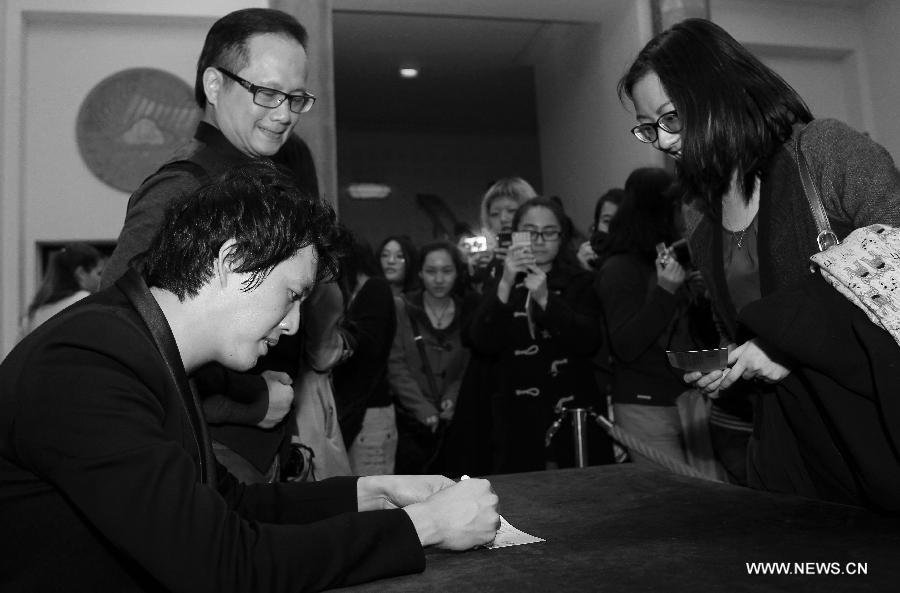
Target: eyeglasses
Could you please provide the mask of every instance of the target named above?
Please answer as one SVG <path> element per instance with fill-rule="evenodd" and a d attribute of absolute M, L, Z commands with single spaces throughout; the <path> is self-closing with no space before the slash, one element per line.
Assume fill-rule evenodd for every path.
<path fill-rule="evenodd" d="M 301 94 L 288 94 L 278 90 L 260 86 L 253 84 L 246 80 L 221 67 L 216 67 L 221 73 L 233 80 L 246 89 L 253 95 L 253 101 L 256 105 L 270 109 L 274 109 L 280 106 L 285 100 L 289 100 L 289 109 L 294 113 L 300 114 L 308 112 L 316 100 L 316 96 L 305 91 Z"/>
<path fill-rule="evenodd" d="M 529 229 L 523 229 L 523 232 L 529 232 L 532 241 L 535 241 L 539 238 L 546 242 L 550 242 L 558 240 L 561 234 L 561 231 L 556 229 L 545 229 L 541 231 Z"/>
<path fill-rule="evenodd" d="M 646 123 L 637 125 L 631 129 L 631 133 L 640 141 L 644 143 L 650 143 L 655 142 L 658 138 L 657 128 L 673 134 L 681 132 L 683 128 L 683 124 L 678 115 L 677 111 L 673 110 L 663 114 L 657 119 L 655 123 Z"/>

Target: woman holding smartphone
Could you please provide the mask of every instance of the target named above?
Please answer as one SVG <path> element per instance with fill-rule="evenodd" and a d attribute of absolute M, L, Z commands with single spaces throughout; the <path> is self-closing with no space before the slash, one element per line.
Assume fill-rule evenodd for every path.
<path fill-rule="evenodd" d="M 690 323 L 691 304 L 699 302 L 704 291 L 702 284 L 688 285 L 688 272 L 670 251 L 657 252 L 657 244 L 670 245 L 680 238 L 678 219 L 681 205 L 667 193 L 675 178 L 662 168 L 640 168 L 630 174 L 625 185 L 625 196 L 600 248 L 602 264 L 597 285 L 606 324 L 609 348 L 613 359 L 613 399 L 615 423 L 642 441 L 677 461 L 686 462 L 685 445 L 676 399 L 687 389 L 680 372 L 669 365 L 665 350 L 695 350 L 717 345 L 718 339 L 709 309 L 700 309 L 709 316 L 702 320 L 709 330 L 705 336 L 691 336 Z M 631 450 L 632 461 L 643 464 L 650 461 Z"/>
<path fill-rule="evenodd" d="M 516 212 L 511 227 L 531 240 L 521 243 L 514 241 L 506 255 L 501 274 L 493 285 L 485 288 L 484 296 L 472 322 L 469 333 L 473 349 L 484 355 L 497 357 L 500 403 L 495 410 L 495 438 L 500 444 L 495 472 L 529 471 L 574 465 L 574 449 L 571 436 L 561 429 L 550 448 L 545 448 L 545 435 L 557 416 L 556 405 L 589 407 L 602 412 L 606 405 L 594 381 L 591 359 L 602 338 L 599 305 L 592 289 L 592 275 L 580 268 L 562 247 L 568 244 L 564 212 L 557 202 L 543 197 L 527 200 Z M 611 448 L 598 429 L 591 431 L 589 458 L 592 465 L 611 461 Z"/>

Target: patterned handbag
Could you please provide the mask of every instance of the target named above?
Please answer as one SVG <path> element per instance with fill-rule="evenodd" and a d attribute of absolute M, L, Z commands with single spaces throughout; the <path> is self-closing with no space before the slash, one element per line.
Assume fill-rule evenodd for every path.
<path fill-rule="evenodd" d="M 856 229 L 840 242 L 830 226 L 823 204 L 809 172 L 808 164 L 797 139 L 795 143 L 798 168 L 804 191 L 818 230 L 817 243 L 820 251 L 809 258 L 827 282 L 858 307 L 863 310 L 871 321 L 889 332 L 896 342 L 900 345 L 900 229 L 880 224 L 875 224 Z"/>

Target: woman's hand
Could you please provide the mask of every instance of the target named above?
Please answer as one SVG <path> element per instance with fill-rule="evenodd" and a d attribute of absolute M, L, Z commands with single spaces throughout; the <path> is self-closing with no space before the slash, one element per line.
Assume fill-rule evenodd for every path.
<path fill-rule="evenodd" d="M 548 301 L 547 274 L 534 265 L 530 265 L 528 270 L 524 283 L 532 298 L 542 309 L 546 309 Z"/>
<path fill-rule="evenodd" d="M 675 258 L 666 253 L 656 259 L 657 284 L 669 293 L 674 294 L 683 284 L 687 277 L 685 270 Z"/>
<path fill-rule="evenodd" d="M 769 383 L 777 383 L 784 379 L 791 371 L 779 361 L 779 355 L 772 347 L 766 346 L 758 339 L 751 339 L 729 353 L 730 371 L 720 384 L 719 389 L 726 389 L 741 377 L 747 380 L 759 380 Z"/>
<path fill-rule="evenodd" d="M 495 254 L 490 250 L 484 250 L 486 251 L 476 252 L 469 255 L 469 263 L 476 268 L 481 269 L 485 268 L 490 264 Z"/>
<path fill-rule="evenodd" d="M 769 383 L 777 383 L 784 379 L 791 371 L 779 361 L 779 357 L 772 348 L 764 346 L 758 339 L 753 339 L 729 351 L 728 363 L 729 368 L 722 370 L 716 370 L 708 373 L 692 372 L 684 375 L 684 380 L 710 397 L 718 397 L 718 390 L 730 388 L 740 377 L 747 380 L 759 380 Z"/>
<path fill-rule="evenodd" d="M 516 276 L 521 273 L 528 273 L 528 267 L 534 264 L 534 257 L 529 246 L 521 245 L 510 248 L 504 261 L 503 272 L 498 285 L 498 297 L 504 304 L 508 302 L 510 293 L 515 283 Z"/>
<path fill-rule="evenodd" d="M 425 426 L 433 433 L 436 433 L 439 423 L 439 418 L 437 414 L 433 414 L 435 415 L 428 416 L 424 421 Z"/>
<path fill-rule="evenodd" d="M 585 241 L 580 245 L 576 254 L 576 257 L 582 268 L 588 271 L 594 270 L 592 265 L 598 258 L 589 241 Z"/>
<path fill-rule="evenodd" d="M 534 264 L 534 257 L 529 246 L 521 245 L 517 245 L 509 250 L 504 261 L 503 278 L 512 286 L 518 273 L 528 273 L 528 267 Z"/>
<path fill-rule="evenodd" d="M 445 399 L 441 401 L 441 411 L 438 417 L 443 420 L 448 421 L 452 419 L 454 412 L 454 401 L 449 399 Z"/>

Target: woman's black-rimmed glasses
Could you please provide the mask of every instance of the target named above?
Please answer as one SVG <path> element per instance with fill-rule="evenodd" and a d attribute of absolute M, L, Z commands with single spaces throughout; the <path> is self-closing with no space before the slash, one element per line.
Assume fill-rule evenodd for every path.
<path fill-rule="evenodd" d="M 657 140 L 658 136 L 657 128 L 673 134 L 681 132 L 683 128 L 683 124 L 678 115 L 677 111 L 673 110 L 663 114 L 657 119 L 655 123 L 646 123 L 637 125 L 631 129 L 631 133 L 640 141 L 646 143 L 651 143 Z"/>

